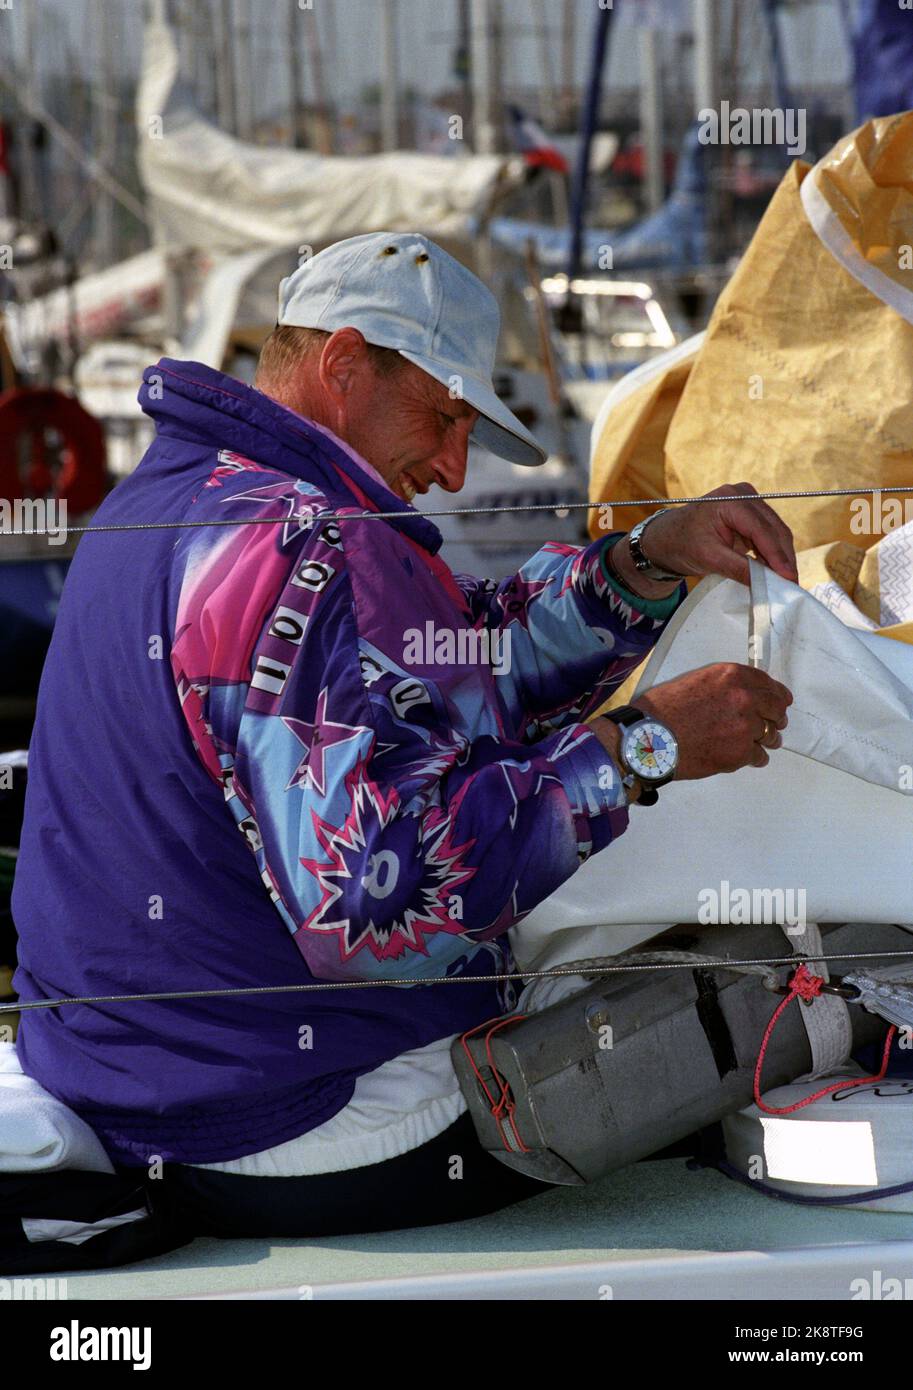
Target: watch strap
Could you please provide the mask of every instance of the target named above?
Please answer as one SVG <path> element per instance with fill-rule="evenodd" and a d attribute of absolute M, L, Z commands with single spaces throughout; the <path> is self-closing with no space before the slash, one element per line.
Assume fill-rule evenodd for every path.
<path fill-rule="evenodd" d="M 625 705 L 605 712 L 603 717 L 624 726 L 643 720 L 647 717 L 643 711 L 633 705 Z"/>
<path fill-rule="evenodd" d="M 686 577 L 677 572 L 664 569 L 652 563 L 645 554 L 643 547 L 643 537 L 650 524 L 668 508 L 662 508 L 651 516 L 637 524 L 629 533 L 628 544 L 632 560 L 636 570 L 646 578 L 657 582 L 668 581 L 681 581 Z"/>

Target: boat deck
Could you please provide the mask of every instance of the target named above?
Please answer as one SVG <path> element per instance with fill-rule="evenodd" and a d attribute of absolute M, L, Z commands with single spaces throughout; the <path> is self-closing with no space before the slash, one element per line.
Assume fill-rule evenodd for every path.
<path fill-rule="evenodd" d="M 637 1164 L 586 1188 L 560 1188 L 488 1217 L 430 1228 L 319 1240 L 201 1240 L 163 1257 L 115 1270 L 67 1275 L 69 1299 L 259 1298 L 438 1299 L 468 1298 L 629 1299 L 649 1298 L 738 1300 L 772 1298 L 849 1300 L 860 1293 L 853 1281 L 913 1278 L 913 1216 L 888 1212 L 809 1208 L 770 1199 L 709 1170 L 692 1172 L 678 1159 Z"/>

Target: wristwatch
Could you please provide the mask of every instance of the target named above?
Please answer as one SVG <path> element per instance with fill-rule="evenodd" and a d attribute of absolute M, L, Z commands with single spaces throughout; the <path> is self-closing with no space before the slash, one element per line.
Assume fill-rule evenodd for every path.
<path fill-rule="evenodd" d="M 644 552 L 642 545 L 642 537 L 647 527 L 659 516 L 670 508 L 663 508 L 633 527 L 628 536 L 628 544 L 633 563 L 637 571 L 647 579 L 655 581 L 680 581 L 686 577 L 678 572 L 665 570 L 651 563 Z"/>
<path fill-rule="evenodd" d="M 654 805 L 658 800 L 658 788 L 672 780 L 677 769 L 679 753 L 677 741 L 671 730 L 657 719 L 633 706 L 624 706 L 604 713 L 604 717 L 619 725 L 621 732 L 619 759 L 622 765 L 622 782 L 629 787 L 635 779 L 642 787 L 638 802 L 643 805 Z"/>

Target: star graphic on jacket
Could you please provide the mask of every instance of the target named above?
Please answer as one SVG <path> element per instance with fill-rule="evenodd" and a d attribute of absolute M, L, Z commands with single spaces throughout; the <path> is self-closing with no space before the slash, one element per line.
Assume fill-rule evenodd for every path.
<path fill-rule="evenodd" d="M 288 546 L 302 534 L 312 531 L 315 516 L 326 506 L 325 499 L 312 486 L 305 484 L 298 486 L 292 481 L 286 479 L 278 483 L 268 484 L 232 494 L 222 499 L 223 503 L 234 503 L 240 501 L 251 501 L 287 504 L 287 519 L 282 528 L 281 547 Z"/>
<path fill-rule="evenodd" d="M 529 580 L 518 576 L 509 582 L 498 596 L 496 601 L 503 614 L 503 626 L 516 622 L 528 630 L 530 619 L 530 604 L 545 590 L 549 587 L 550 579 L 542 580 Z"/>
<path fill-rule="evenodd" d="M 318 698 L 314 722 L 282 715 L 282 721 L 308 750 L 296 769 L 286 789 L 297 787 L 307 790 L 312 787 L 323 797 L 326 793 L 326 753 L 328 749 L 357 739 L 371 730 L 366 726 L 352 726 L 328 720 L 326 714 L 328 691 L 324 687 Z"/>

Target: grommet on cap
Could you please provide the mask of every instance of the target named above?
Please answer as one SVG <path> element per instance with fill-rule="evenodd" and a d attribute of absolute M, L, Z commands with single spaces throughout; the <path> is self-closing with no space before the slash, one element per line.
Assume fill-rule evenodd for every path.
<path fill-rule="evenodd" d="M 386 255 L 390 255 L 397 254 L 399 248 L 395 246 L 386 246 L 381 254 Z"/>
<path fill-rule="evenodd" d="M 422 264 L 429 261 L 429 254 L 423 252 L 416 255 L 415 260 L 415 264 Z"/>

